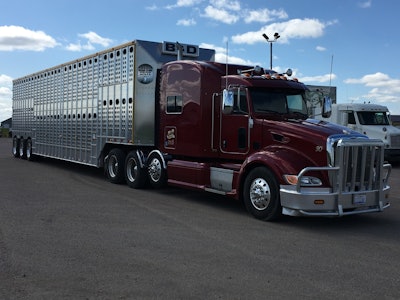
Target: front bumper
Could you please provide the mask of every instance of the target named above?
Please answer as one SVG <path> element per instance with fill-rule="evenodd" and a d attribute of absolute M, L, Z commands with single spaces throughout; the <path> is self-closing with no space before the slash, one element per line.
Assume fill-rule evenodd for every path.
<path fill-rule="evenodd" d="M 281 185 L 280 190 L 281 205 L 283 214 L 293 216 L 317 216 L 338 217 L 347 215 L 358 214 L 382 211 L 390 206 L 389 197 L 390 186 L 386 184 L 391 171 L 391 164 L 386 164 L 383 168 L 387 172 L 382 180 L 380 189 L 356 191 L 346 191 L 339 187 L 335 190 L 332 188 L 316 187 L 316 188 L 300 186 L 300 177 L 311 171 L 327 171 L 335 174 L 339 172 L 339 168 L 335 167 L 309 168 L 303 169 L 299 174 L 298 185 Z"/>
<path fill-rule="evenodd" d="M 300 193 L 296 191 L 295 186 L 284 185 L 286 186 L 281 186 L 280 193 L 282 209 L 282 214 L 293 216 L 327 216 L 338 217 L 347 215 L 358 214 L 382 211 L 390 206 L 388 198 L 390 187 L 386 186 L 382 192 L 383 196 L 381 200 L 379 196 L 381 193 L 378 191 L 372 191 L 349 194 L 341 194 L 333 192 L 328 188 L 320 188 L 316 189 L 308 188 L 303 188 Z M 360 199 L 364 199 L 362 203 L 357 203 L 356 199 Z"/>

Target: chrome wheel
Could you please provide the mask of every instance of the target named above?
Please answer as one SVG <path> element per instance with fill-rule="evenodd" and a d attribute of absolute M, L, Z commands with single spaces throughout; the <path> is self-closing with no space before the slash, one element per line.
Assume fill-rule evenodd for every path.
<path fill-rule="evenodd" d="M 157 158 L 153 158 L 150 163 L 148 167 L 148 171 L 151 181 L 156 183 L 159 182 L 160 179 L 162 174 L 162 166 L 160 160 Z"/>
<path fill-rule="evenodd" d="M 254 179 L 250 186 L 250 200 L 255 209 L 260 210 L 265 210 L 269 206 L 271 199 L 271 193 L 270 188 L 267 181 L 265 179 L 261 178 L 258 178 Z"/>

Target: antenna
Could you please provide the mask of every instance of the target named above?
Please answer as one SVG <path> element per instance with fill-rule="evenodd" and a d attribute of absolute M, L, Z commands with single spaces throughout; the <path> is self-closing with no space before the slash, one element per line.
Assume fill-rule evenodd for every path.
<path fill-rule="evenodd" d="M 182 60 L 183 52 L 183 47 L 177 40 L 176 44 L 177 52 L 177 60 Z"/>
<path fill-rule="evenodd" d="M 331 87 L 332 72 L 333 66 L 333 55 L 332 53 L 331 59 L 330 74 L 329 86 Z"/>
<path fill-rule="evenodd" d="M 225 87 L 227 90 L 228 86 L 228 76 L 227 78 L 228 74 L 228 38 L 226 41 L 226 85 Z"/>

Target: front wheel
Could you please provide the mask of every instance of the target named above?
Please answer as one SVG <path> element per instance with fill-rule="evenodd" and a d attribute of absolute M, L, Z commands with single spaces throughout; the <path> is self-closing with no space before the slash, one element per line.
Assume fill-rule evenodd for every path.
<path fill-rule="evenodd" d="M 248 212 L 252 214 L 255 218 L 267 221 L 275 220 L 281 216 L 281 209 L 279 193 L 279 187 L 274 175 L 271 171 L 264 167 L 258 167 L 250 171 L 246 178 L 244 183 L 243 196 L 244 203 Z"/>

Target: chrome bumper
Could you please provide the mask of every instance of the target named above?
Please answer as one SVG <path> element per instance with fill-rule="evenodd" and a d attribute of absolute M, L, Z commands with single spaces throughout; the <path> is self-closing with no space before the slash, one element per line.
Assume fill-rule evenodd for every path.
<path fill-rule="evenodd" d="M 339 182 L 336 188 L 310 187 L 302 187 L 300 177 L 311 171 L 326 171 L 333 174 L 332 178 L 341 178 L 340 167 L 311 167 L 303 169 L 298 175 L 299 179 L 297 185 L 281 185 L 280 189 L 280 193 L 282 209 L 282 214 L 293 216 L 315 216 L 338 217 L 348 215 L 376 212 L 380 212 L 389 207 L 390 205 L 388 197 L 389 195 L 390 187 L 387 183 L 391 170 L 391 164 L 385 164 L 382 169 L 385 170 L 379 185 L 380 189 L 364 190 L 355 191 L 354 189 L 348 190 L 348 186 L 342 186 Z"/>

